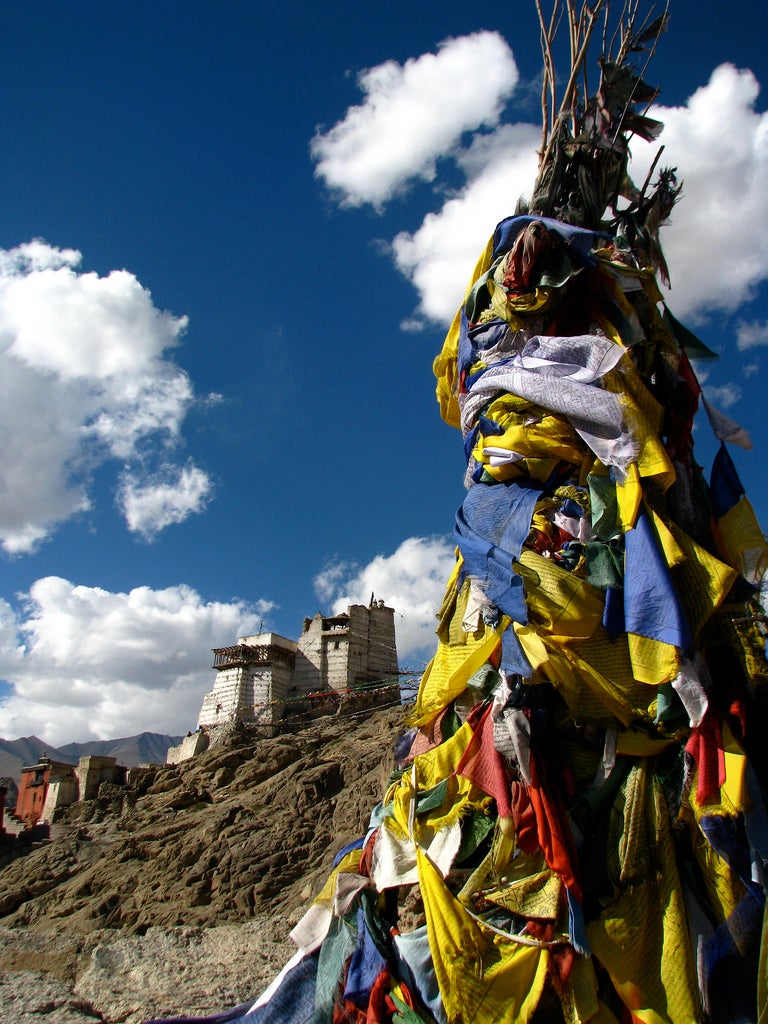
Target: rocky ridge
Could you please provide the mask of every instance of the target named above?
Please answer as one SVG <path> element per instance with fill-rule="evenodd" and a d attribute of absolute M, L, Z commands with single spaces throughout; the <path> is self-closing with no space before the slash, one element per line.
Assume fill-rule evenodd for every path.
<path fill-rule="evenodd" d="M 104 741 L 73 742 L 57 748 L 34 736 L 11 740 L 0 738 L 0 777 L 7 777 L 13 781 L 14 787 L 23 766 L 35 764 L 42 754 L 56 761 L 77 765 L 80 757 L 87 755 L 114 756 L 118 764 L 131 767 L 145 763 L 164 762 L 169 748 L 180 743 L 183 737 L 146 732 L 137 735 Z"/>
<path fill-rule="evenodd" d="M 402 707 L 322 719 L 295 733 L 262 740 L 237 732 L 225 744 L 180 765 L 149 769 L 132 788 L 103 785 L 96 800 L 75 804 L 52 826 L 51 839 L 0 867 L 0 1018 L 12 1024 L 77 1024 L 94 1021 L 116 1024 L 136 1024 L 153 1016 L 210 1013 L 255 998 L 295 950 L 287 935 L 327 876 L 336 851 L 365 832 L 372 807 L 381 799 L 392 764 L 393 742 L 406 726 Z"/>

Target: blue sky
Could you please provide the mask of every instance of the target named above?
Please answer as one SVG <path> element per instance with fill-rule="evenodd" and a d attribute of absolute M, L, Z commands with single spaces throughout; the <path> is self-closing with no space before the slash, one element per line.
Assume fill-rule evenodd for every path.
<path fill-rule="evenodd" d="M 0 736 L 38 735 L 52 743 L 194 727 L 203 693 L 213 684 L 210 649 L 264 627 L 295 638 L 304 616 L 368 600 L 372 591 L 396 608 L 401 666 L 421 665 L 433 647 L 434 616 L 452 560 L 451 522 L 463 495 L 461 438 L 438 418 L 431 364 L 476 257 L 494 226 L 534 182 L 540 55 L 534 3 L 498 11 L 458 2 L 361 4 L 161 2 L 105 4 L 5 4 L 1 23 L 3 182 L 0 224 L 0 419 L 4 440 L 0 469 Z M 768 345 L 768 136 L 765 40 L 746 1 L 710 10 L 689 0 L 672 4 L 671 24 L 646 77 L 660 86 L 666 162 L 677 164 L 685 193 L 662 237 L 671 273 L 670 309 L 722 357 L 700 370 L 710 401 L 747 429 L 756 447 L 732 453 L 762 523 L 768 519 L 765 442 Z M 695 435 L 699 461 L 708 468 L 715 447 L 702 415 Z M 637 180 L 653 155 L 633 146 Z"/>

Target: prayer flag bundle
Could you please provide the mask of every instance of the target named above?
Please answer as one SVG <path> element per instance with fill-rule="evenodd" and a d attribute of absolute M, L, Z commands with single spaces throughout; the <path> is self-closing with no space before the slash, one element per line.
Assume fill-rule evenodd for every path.
<path fill-rule="evenodd" d="M 656 282 L 668 276 L 657 233 L 680 193 L 672 169 L 660 170 L 655 187 L 634 188 L 626 173 L 629 134 L 655 139 L 661 126 L 641 110 L 655 95 L 632 70 L 629 57 L 652 45 L 666 22 L 624 25 L 617 55 L 602 57 L 599 92 L 588 100 L 567 96 L 545 135 L 540 172 L 531 202 L 497 224 L 434 365 L 441 416 L 463 436 L 467 495 L 455 519 L 456 563 L 438 615 L 437 650 L 424 674 L 388 788 L 358 843 L 347 850 L 293 934 L 299 952 L 263 997 L 216 1020 L 329 1024 L 524 1024 L 528 1022 L 681 1024 L 768 1020 L 768 811 L 768 674 L 765 649 L 768 549 L 724 441 L 744 442 L 743 432 L 714 409 L 707 412 L 722 447 L 707 481 L 694 458 L 692 429 L 701 393 L 691 361 L 709 353 L 667 308 Z M 600 2 L 573 24 L 586 47 Z M 542 24 L 545 58 L 551 76 L 552 27 Z"/>

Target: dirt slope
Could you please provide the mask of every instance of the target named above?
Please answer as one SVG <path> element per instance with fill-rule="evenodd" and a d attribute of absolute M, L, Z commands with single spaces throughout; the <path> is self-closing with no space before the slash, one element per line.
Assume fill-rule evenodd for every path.
<path fill-rule="evenodd" d="M 243 942 L 275 943 L 275 954 L 262 965 L 266 980 L 283 961 L 286 935 L 329 873 L 336 850 L 366 831 L 371 809 L 382 796 L 391 765 L 394 741 L 406 726 L 401 707 L 348 718 L 324 717 L 299 733 L 258 741 L 242 736 L 179 766 L 152 769 L 133 790 L 102 785 L 98 799 L 74 806 L 54 828 L 52 841 L 0 868 L 0 1016 L 10 1021 L 65 1020 L 135 1021 L 159 1012 L 180 1012 L 180 990 L 168 973 L 189 959 L 189 946 L 201 945 L 200 936 L 238 925 Z M 115 970 L 105 971 L 102 988 L 93 973 L 105 946 L 126 952 L 126 942 L 137 950 L 154 948 L 155 973 L 164 972 L 168 993 L 177 992 L 176 1002 L 158 1009 L 151 992 L 126 1010 L 114 992 Z M 15 987 L 30 971 L 79 991 L 73 1016 L 64 1016 L 64 1004 L 43 1000 L 45 1006 L 58 1005 L 58 1016 L 47 1016 L 19 1004 Z M 263 987 L 251 959 L 249 976 L 213 994 L 248 999 Z M 164 946 L 158 937 L 172 928 L 186 952 L 175 968 L 159 963 Z M 222 1004 L 207 1005 L 204 992 L 197 992 L 198 1003 L 182 1007 L 187 1012 L 209 1012 Z M 87 998 L 83 998 L 83 974 L 88 973 Z M 229 949 L 238 947 L 231 931 Z"/>

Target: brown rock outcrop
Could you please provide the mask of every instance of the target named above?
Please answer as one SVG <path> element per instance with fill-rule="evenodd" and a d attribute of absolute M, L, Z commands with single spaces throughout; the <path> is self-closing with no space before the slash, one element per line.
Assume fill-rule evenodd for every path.
<path fill-rule="evenodd" d="M 70 1021 L 138 1022 L 156 1014 L 209 1012 L 255 998 L 293 951 L 286 935 L 327 875 L 337 850 L 366 831 L 371 809 L 381 797 L 392 762 L 393 739 L 406 727 L 400 707 L 349 718 L 326 717 L 293 734 L 258 741 L 242 734 L 186 763 L 145 772 L 135 787 L 102 786 L 97 799 L 73 805 L 52 827 L 51 842 L 32 849 L 0 869 L 0 1016 L 9 1022 Z M 36 1002 L 28 995 L 46 990 L 49 996 Z"/>

